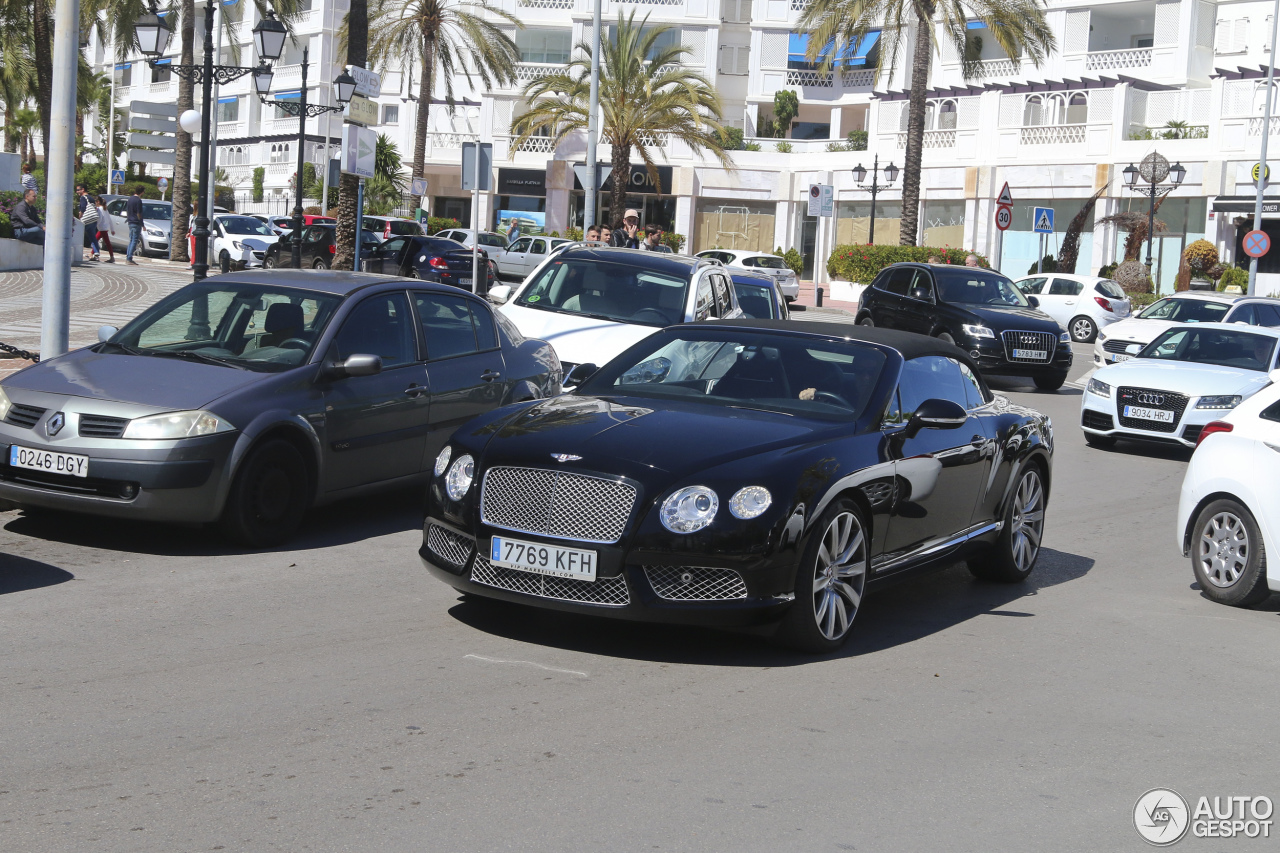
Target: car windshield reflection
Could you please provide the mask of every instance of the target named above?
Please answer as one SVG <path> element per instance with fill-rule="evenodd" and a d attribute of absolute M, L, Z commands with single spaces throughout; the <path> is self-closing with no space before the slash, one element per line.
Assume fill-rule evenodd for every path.
<path fill-rule="evenodd" d="M 1224 317 L 1231 306 L 1225 303 L 1187 299 L 1166 298 L 1157 301 L 1145 309 L 1137 316 L 1141 319 L 1154 319 L 1185 323 L 1208 322 L 1218 322 Z"/>
<path fill-rule="evenodd" d="M 218 222 L 226 233 L 237 235 L 248 235 L 274 237 L 274 232 L 261 221 L 248 217 L 219 217 Z"/>
<path fill-rule="evenodd" d="M 1017 307 L 1029 307 L 1030 303 L 1019 289 L 1013 282 L 1001 275 L 976 269 L 966 269 L 965 271 L 949 270 L 938 274 L 939 286 L 943 301 L 950 303 L 957 303 Z"/>
<path fill-rule="evenodd" d="M 1143 349 L 1138 357 L 1145 358 L 1208 364 L 1266 372 L 1272 368 L 1276 339 L 1263 335 L 1226 330 L 1189 328 L 1184 327 L 1170 330 Z"/>
<path fill-rule="evenodd" d="M 688 283 L 683 279 L 629 265 L 591 259 L 567 259 L 549 263 L 516 302 L 523 307 L 580 315 L 618 322 L 659 327 L 682 322 Z"/>
<path fill-rule="evenodd" d="M 188 359 L 265 372 L 281 371 L 307 362 L 324 327 L 341 300 L 332 294 L 257 285 L 229 283 L 202 283 L 187 286 L 144 312 L 100 347 L 100 351 Z"/>

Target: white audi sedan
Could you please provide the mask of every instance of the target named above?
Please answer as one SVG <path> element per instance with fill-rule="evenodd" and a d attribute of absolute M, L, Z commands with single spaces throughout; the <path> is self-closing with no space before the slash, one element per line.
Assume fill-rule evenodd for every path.
<path fill-rule="evenodd" d="M 1092 343 L 1101 330 L 1128 317 L 1130 313 L 1130 300 L 1121 287 L 1113 280 L 1094 276 L 1056 273 L 1030 276 L 1017 280 L 1014 284 L 1027 296 L 1035 296 L 1040 310 L 1052 317 L 1077 343 Z"/>
<path fill-rule="evenodd" d="M 1181 323 L 1222 322 L 1238 296 L 1213 292 L 1189 291 L 1176 293 L 1158 300 L 1135 315 L 1111 325 L 1097 335 L 1094 345 L 1093 363 L 1099 367 L 1126 360 L 1170 328 Z"/>
<path fill-rule="evenodd" d="M 799 283 L 795 272 L 789 268 L 781 257 L 772 254 L 755 251 L 720 249 L 699 252 L 696 256 L 701 259 L 714 260 L 733 270 L 745 270 L 754 274 L 774 279 L 786 302 L 794 302 L 799 297 Z"/>
<path fill-rule="evenodd" d="M 1092 375 L 1082 399 L 1081 425 L 1086 441 L 1093 446 L 1111 446 L 1119 438 L 1145 440 L 1194 447 L 1203 428 L 1271 383 L 1269 372 L 1275 369 L 1280 328 L 1244 327 L 1238 324 L 1200 323 L 1173 327 L 1135 354 L 1131 360 L 1101 368 Z"/>
<path fill-rule="evenodd" d="M 1280 591 L 1280 560 L 1272 559 L 1268 568 L 1265 553 L 1280 554 L 1280 502 L 1275 501 L 1274 486 L 1280 479 L 1280 385 L 1273 384 L 1205 427 L 1200 434 L 1200 442 L 1188 466 L 1181 488 L 1176 530 L 1178 548 L 1192 561 L 1193 572 L 1203 593 L 1213 601 L 1234 606 L 1250 606 L 1264 601 L 1272 591 Z"/>

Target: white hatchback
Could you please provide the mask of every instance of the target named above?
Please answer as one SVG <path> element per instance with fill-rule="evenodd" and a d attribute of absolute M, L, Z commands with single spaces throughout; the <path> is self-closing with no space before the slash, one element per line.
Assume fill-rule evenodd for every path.
<path fill-rule="evenodd" d="M 1089 379 L 1082 401 L 1081 426 L 1088 444 L 1109 447 L 1118 437 L 1194 446 L 1206 424 L 1211 423 L 1269 384 L 1269 372 L 1275 369 L 1280 329 L 1217 323 L 1175 325 L 1139 352 L 1132 360 L 1098 369 Z"/>
<path fill-rule="evenodd" d="M 779 290 L 788 302 L 795 301 L 799 295 L 799 283 L 795 272 L 786 266 L 784 259 L 775 255 L 755 251 L 720 249 L 702 251 L 695 256 L 699 258 L 718 261 L 731 269 L 746 270 L 754 274 L 771 278 L 777 283 Z"/>
<path fill-rule="evenodd" d="M 1025 277 L 1014 282 L 1024 295 L 1036 297 L 1039 309 L 1051 317 L 1079 343 L 1092 343 L 1100 330 L 1130 315 L 1130 300 L 1120 286 L 1113 280 L 1094 276 L 1055 273 Z"/>
<path fill-rule="evenodd" d="M 1266 560 L 1266 551 L 1280 555 L 1280 504 L 1274 497 L 1274 485 L 1280 481 L 1280 385 L 1272 384 L 1202 430 L 1199 444 L 1189 464 L 1181 488 L 1176 527 L 1177 546 L 1192 562 L 1193 572 L 1203 594 L 1214 601 L 1232 606 L 1250 606 L 1264 601 L 1272 591 L 1280 591 L 1280 559 Z"/>
<path fill-rule="evenodd" d="M 1093 362 L 1097 366 L 1109 365 L 1128 359 L 1167 330 L 1181 323 L 1221 322 L 1238 297 L 1214 292 L 1188 292 L 1176 293 L 1158 300 L 1136 314 L 1110 326 L 1098 334 L 1094 344 Z"/>

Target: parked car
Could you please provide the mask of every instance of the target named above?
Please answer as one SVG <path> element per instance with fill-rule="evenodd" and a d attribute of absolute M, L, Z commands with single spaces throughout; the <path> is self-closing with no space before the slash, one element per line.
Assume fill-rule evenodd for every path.
<path fill-rule="evenodd" d="M 1131 357 L 1130 347 L 1137 343 L 1140 350 L 1170 328 L 1181 323 L 1222 322 L 1230 308 L 1239 297 L 1215 292 L 1179 292 L 1160 299 L 1128 318 L 1110 326 L 1099 334 L 1094 343 L 1093 362 L 1098 366 L 1116 363 Z"/>
<path fill-rule="evenodd" d="M 767 253 L 752 251 L 738 250 L 715 249 L 698 253 L 695 257 L 716 260 L 733 269 L 743 269 L 755 274 L 775 278 L 787 301 L 795 301 L 799 294 L 798 278 L 781 257 Z"/>
<path fill-rule="evenodd" d="M 394 237 L 369 250 L 362 258 L 363 271 L 410 277 L 446 284 L 473 291 L 473 252 L 452 240 L 421 236 Z M 498 282 L 492 266 L 482 250 L 478 268 L 487 273 L 486 291 Z"/>
<path fill-rule="evenodd" d="M 1240 323 L 1271 327 L 1280 327 L 1280 299 L 1272 297 L 1245 297 L 1237 299 L 1223 318 L 1221 322 L 1230 323 Z"/>
<path fill-rule="evenodd" d="M 141 231 L 139 248 L 143 255 L 167 255 L 170 250 L 172 226 L 172 202 L 143 199 L 143 227 Z M 120 195 L 104 196 L 109 219 L 110 236 L 114 246 L 122 250 L 128 246 L 129 234 L 125 209 L 129 197 Z"/>
<path fill-rule="evenodd" d="M 714 262 L 629 249 L 585 246 L 563 249 L 555 253 L 518 286 L 499 285 L 490 290 L 490 300 L 503 304 L 500 309 L 524 334 L 551 341 L 567 370 L 580 363 L 602 364 L 658 328 L 674 324 L 741 316 L 741 310 L 725 269 Z"/>
<path fill-rule="evenodd" d="M 436 458 L 420 555 L 430 573 L 464 593 L 558 610 L 633 620 L 721 625 L 779 625 L 779 638 L 807 652 L 830 652 L 844 643 L 867 590 L 893 578 L 966 560 L 975 576 L 1008 583 L 1024 580 L 1035 567 L 1044 526 L 1053 448 L 1049 418 L 991 394 L 969 354 L 937 339 L 851 325 L 741 320 L 667 327 L 632 346 L 598 371 L 578 368 L 579 387 L 565 396 L 490 413 L 461 427 Z"/>
<path fill-rule="evenodd" d="M 326 270 L 331 268 L 333 258 L 336 253 L 336 226 L 321 224 L 308 226 L 304 230 L 300 251 L 302 268 Z M 287 268 L 292 266 L 292 239 L 287 235 L 267 247 L 263 260 L 263 266 L 268 269 L 280 267 Z M 369 232 L 361 232 L 361 253 L 362 257 L 378 248 L 382 242 L 377 236 Z"/>
<path fill-rule="evenodd" d="M 531 272 L 551 254 L 555 253 L 556 247 L 570 243 L 567 239 L 539 236 L 518 238 L 507 246 L 500 260 L 495 261 L 499 276 L 514 277 L 522 280 L 527 274 Z"/>
<path fill-rule="evenodd" d="M 744 317 L 759 319 L 790 319 L 790 314 L 787 304 L 775 279 L 740 273 L 731 272 L 731 281 Z"/>
<path fill-rule="evenodd" d="M 252 214 L 252 216 L 268 225 L 279 237 L 292 232 L 293 227 L 293 216 L 281 215 Z M 336 218 L 312 214 L 303 214 L 303 226 L 315 224 L 326 225 L 336 225 Z"/>
<path fill-rule="evenodd" d="M 1267 553 L 1280 553 L 1280 506 L 1274 497 L 1274 486 L 1280 479 L 1280 385 L 1272 384 L 1204 428 L 1185 474 L 1180 493 L 1176 530 L 1177 542 L 1184 556 L 1189 557 L 1201 593 L 1217 603 L 1245 607 L 1266 601 L 1272 591 L 1280 591 L 1280 561 L 1266 558 Z"/>
<path fill-rule="evenodd" d="M 1035 297 L 1025 297 L 1010 279 L 994 271 L 971 267 L 900 263 L 885 267 L 862 293 L 857 317 L 860 324 L 925 334 L 957 345 L 969 352 L 986 374 L 1030 377 L 1041 390 L 1056 390 L 1065 382 L 1072 360 L 1069 335 L 1052 318 L 1036 307 Z"/>
<path fill-rule="evenodd" d="M 1025 296 L 1036 296 L 1039 309 L 1050 316 L 1071 335 L 1072 340 L 1079 343 L 1092 343 L 1101 329 L 1128 316 L 1130 312 L 1130 301 L 1121 287 L 1114 280 L 1093 276 L 1055 273 L 1051 275 L 1039 275 L 1022 278 L 1014 282 Z"/>
<path fill-rule="evenodd" d="M 469 419 L 507 403 L 560 393 L 559 364 L 547 343 L 524 338 L 480 298 L 440 285 L 359 274 L 282 272 L 227 274 L 188 285 L 150 308 L 120 330 L 103 329 L 104 342 L 34 365 L 0 382 L 0 498 L 23 505 L 116 517 L 194 523 L 220 521 L 228 536 L 257 548 L 283 541 L 294 532 L 308 507 L 383 486 L 421 482 L 452 430 Z"/>
<path fill-rule="evenodd" d="M 1082 398 L 1081 424 L 1087 442 L 1096 446 L 1111 446 L 1118 437 L 1195 446 L 1204 427 L 1270 383 L 1268 373 L 1276 367 L 1278 329 L 1217 323 L 1175 325 L 1145 347 L 1131 343 L 1131 360 L 1097 369 L 1092 375 Z"/>
<path fill-rule="evenodd" d="M 222 266 L 224 260 L 229 267 L 249 268 L 262 266 L 268 247 L 276 243 L 279 238 L 270 227 L 256 218 L 234 214 L 219 214 L 214 216 L 210 223 L 213 256 L 217 265 Z M 194 231 L 194 216 L 188 232 Z"/>
<path fill-rule="evenodd" d="M 415 220 L 403 218 L 364 215 L 362 219 L 362 228 L 366 231 L 375 232 L 384 242 L 396 236 L 426 236 L 425 228 Z"/>
<path fill-rule="evenodd" d="M 500 269 L 505 257 L 508 242 L 505 236 L 494 232 L 480 231 L 479 236 L 479 246 Z M 467 229 L 450 229 L 437 232 L 434 236 L 439 238 L 453 240 L 468 248 L 476 247 L 476 231 Z"/>

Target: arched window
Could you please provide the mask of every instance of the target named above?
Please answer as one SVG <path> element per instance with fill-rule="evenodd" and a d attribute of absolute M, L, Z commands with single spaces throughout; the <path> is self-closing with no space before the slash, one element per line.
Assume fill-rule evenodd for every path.
<path fill-rule="evenodd" d="M 1088 120 L 1088 101 L 1087 96 L 1083 93 L 1077 93 L 1070 96 L 1067 102 L 1066 111 L 1065 124 L 1085 124 Z"/>
<path fill-rule="evenodd" d="M 1044 100 L 1039 96 L 1033 95 L 1027 97 L 1024 107 L 1023 125 L 1028 127 L 1035 126 L 1040 126 L 1045 123 L 1046 113 Z"/>
<path fill-rule="evenodd" d="M 935 128 L 936 108 L 934 102 L 927 102 L 925 107 L 924 130 L 931 130 Z"/>
<path fill-rule="evenodd" d="M 948 99 L 942 101 L 939 105 L 937 115 L 937 128 L 941 130 L 946 130 L 955 129 L 957 125 L 957 106 L 956 101 Z"/>

